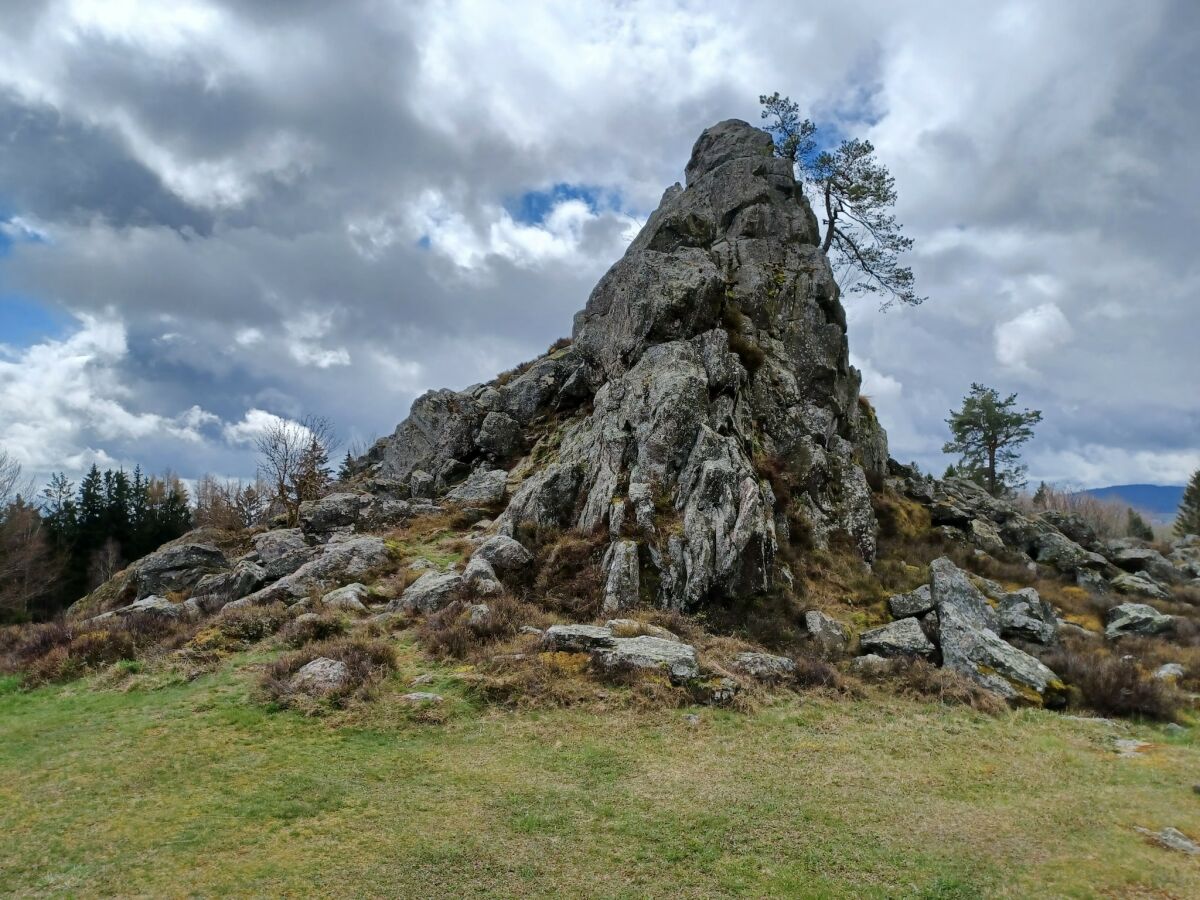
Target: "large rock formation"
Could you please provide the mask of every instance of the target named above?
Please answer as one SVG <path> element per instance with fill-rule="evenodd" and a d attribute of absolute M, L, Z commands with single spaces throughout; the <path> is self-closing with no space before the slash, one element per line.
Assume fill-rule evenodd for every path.
<path fill-rule="evenodd" d="M 506 467 L 511 494 L 495 530 L 519 539 L 531 528 L 608 529 L 613 542 L 611 584 L 625 594 L 651 584 L 661 605 L 686 608 L 771 589 L 777 574 L 776 552 L 798 526 L 818 545 L 843 531 L 868 561 L 876 549 L 869 483 L 883 480 L 887 438 L 866 405 L 858 404 L 859 374 L 848 362 L 845 318 L 832 272 L 818 245 L 818 225 L 786 161 L 773 156 L 770 136 L 744 122 L 730 119 L 703 132 L 686 167 L 687 186 L 673 185 L 625 254 L 604 276 L 575 320 L 573 342 L 509 377 L 461 392 L 435 391 L 418 398 L 408 419 L 372 449 L 367 460 L 375 477 L 445 494 L 475 472 Z M 767 473 L 788 487 L 786 496 L 776 495 Z M 631 561 L 636 551 L 636 566 L 652 576 L 638 579 Z"/>

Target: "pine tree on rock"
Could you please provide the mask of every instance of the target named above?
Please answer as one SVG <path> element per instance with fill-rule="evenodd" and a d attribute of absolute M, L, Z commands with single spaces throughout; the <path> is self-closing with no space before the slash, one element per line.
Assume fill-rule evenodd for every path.
<path fill-rule="evenodd" d="M 1041 411 L 1016 409 L 1016 393 L 1002 399 L 996 390 L 973 382 L 960 410 L 952 412 L 947 420 L 953 439 L 943 446 L 943 452 L 960 454 L 959 472 L 982 486 L 992 495 L 998 497 L 1010 495 L 1024 484 L 1025 467 L 1018 463 L 1017 448 L 1032 438 L 1034 425 L 1042 419 Z"/>

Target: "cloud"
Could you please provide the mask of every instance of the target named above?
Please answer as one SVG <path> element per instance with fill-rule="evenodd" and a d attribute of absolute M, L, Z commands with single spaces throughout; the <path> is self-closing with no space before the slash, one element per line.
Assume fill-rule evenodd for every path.
<path fill-rule="evenodd" d="M 40 474 L 56 469 L 79 470 L 94 460 L 109 462 L 114 459 L 108 448 L 156 439 L 194 443 L 203 441 L 202 430 L 218 419 L 195 404 L 174 416 L 131 410 L 126 403 L 130 392 L 118 371 L 127 351 L 125 328 L 113 318 L 83 315 L 80 329 L 65 339 L 40 342 L 0 359 L 0 421 L 5 422 L 4 447 L 31 471 Z"/>
<path fill-rule="evenodd" d="M 1024 311 L 1010 320 L 998 324 L 995 328 L 995 339 L 996 357 L 1001 365 L 1019 370 L 1028 370 L 1030 361 L 1063 344 L 1071 338 L 1072 329 L 1061 309 L 1052 302 Z"/>
<path fill-rule="evenodd" d="M 350 442 L 392 431 L 421 390 L 475 383 L 534 355 L 570 329 L 571 317 L 682 168 L 699 130 L 728 116 L 757 119 L 757 94 L 777 89 L 798 99 L 828 133 L 869 137 L 895 176 L 924 307 L 880 314 L 870 300 L 847 298 L 850 343 L 898 456 L 940 471 L 946 416 L 973 380 L 987 383 L 1046 413 L 1027 455 L 1034 478 L 1076 468 L 1099 481 L 1129 481 L 1134 473 L 1174 473 L 1195 449 L 1200 413 L 1185 386 L 1200 383 L 1200 360 L 1192 349 L 1200 270 L 1191 242 L 1200 225 L 1200 176 L 1189 155 L 1200 138 L 1193 73 L 1200 18 L 1195 3 L 1147 0 L 1131 18 L 1126 4 L 890 4 L 863 0 L 788 11 L 758 0 L 733 7 L 703 0 L 551 5 L 536 2 L 292 3 L 210 0 L 165 4 L 36 0 L 15 6 L 0 23 L 0 298 L 19 297 L 80 328 L 68 338 L 9 349 L 12 361 L 38 356 L 36 376 L 6 376 L 9 395 L 59 389 L 98 401 L 4 399 L 3 437 L 55 468 L 101 456 L 177 468 L 184 474 L 253 472 L 251 442 L 225 440 L 226 422 L 249 429 L 249 410 L 296 419 L 307 413 L 330 415 Z M 77 365 L 46 361 L 73 341 Z"/>
<path fill-rule="evenodd" d="M 222 432 L 226 441 L 235 444 L 252 444 L 271 429 L 287 423 L 287 419 L 258 408 L 248 409 L 240 421 L 227 424 L 223 427 Z"/>

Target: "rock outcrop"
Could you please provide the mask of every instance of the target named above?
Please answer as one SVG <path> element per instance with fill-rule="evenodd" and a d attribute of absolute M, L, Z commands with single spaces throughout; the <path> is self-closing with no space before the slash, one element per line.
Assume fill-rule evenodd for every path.
<path fill-rule="evenodd" d="M 508 377 L 460 392 L 437 390 L 417 399 L 409 417 L 364 460 L 374 474 L 458 503 L 507 503 L 495 529 L 518 540 L 526 528 L 608 529 L 613 541 L 606 571 L 608 608 L 619 609 L 653 583 L 659 605 L 685 609 L 770 590 L 777 576 L 776 554 L 796 523 L 803 523 L 804 539 L 823 544 L 835 531 L 847 534 L 865 560 L 873 558 L 877 537 L 868 484 L 882 482 L 887 458 L 886 435 L 858 396 L 859 374 L 849 363 L 845 317 L 830 268 L 818 245 L 818 225 L 786 161 L 773 156 L 770 136 L 744 122 L 729 120 L 703 132 L 686 167 L 686 186 L 672 186 L 626 253 L 604 276 L 575 320 L 573 342 Z M 781 468 L 790 469 L 790 496 L 777 495 L 766 475 Z"/>

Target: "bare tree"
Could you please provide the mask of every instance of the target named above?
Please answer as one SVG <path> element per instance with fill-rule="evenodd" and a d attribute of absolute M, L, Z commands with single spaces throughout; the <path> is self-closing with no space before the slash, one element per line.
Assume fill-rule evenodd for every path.
<path fill-rule="evenodd" d="M 93 589 L 105 583 L 124 567 L 120 543 L 110 536 L 105 541 L 101 547 L 92 553 L 88 566 L 88 577 L 89 587 Z"/>
<path fill-rule="evenodd" d="M 32 478 L 23 478 L 23 470 L 19 461 L 4 449 L 0 447 L 0 511 L 21 496 L 29 497 L 33 491 L 33 483 Z"/>
<path fill-rule="evenodd" d="M 259 457 L 259 473 L 268 485 L 274 500 L 280 503 L 285 510 L 290 524 L 298 523 L 299 507 L 304 500 L 317 499 L 330 480 L 328 461 L 337 444 L 332 423 L 324 417 L 308 416 L 298 422 L 280 419 L 271 424 L 255 441 Z"/>

